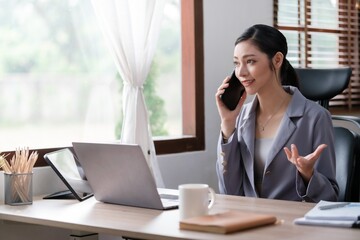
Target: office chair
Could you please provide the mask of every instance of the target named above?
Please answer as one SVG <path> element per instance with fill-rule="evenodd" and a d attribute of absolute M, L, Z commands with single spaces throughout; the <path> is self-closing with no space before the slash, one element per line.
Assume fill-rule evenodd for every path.
<path fill-rule="evenodd" d="M 311 100 L 316 101 L 321 105 L 327 109 L 329 108 L 329 100 L 341 93 L 347 88 L 350 81 L 352 70 L 350 67 L 346 67 L 342 68 L 321 69 L 299 68 L 294 68 L 299 78 L 300 90 L 305 97 Z"/>
<path fill-rule="evenodd" d="M 355 167 L 357 159 L 357 154 L 356 150 L 359 143 L 358 135 L 348 129 L 344 127 L 334 127 L 335 150 L 336 158 L 336 179 L 338 183 L 340 191 L 338 201 L 353 202 L 358 202 L 359 192 L 359 186 L 358 184 L 360 180 L 359 174 L 356 173 Z"/>
<path fill-rule="evenodd" d="M 353 177 L 352 184 L 353 192 L 351 197 L 351 201 L 360 202 L 360 118 L 355 116 L 335 115 L 332 116 L 332 118 L 334 123 L 334 127 L 339 126 L 345 127 L 351 131 L 355 134 L 357 138 L 356 140 L 355 149 L 356 157 L 353 168 Z"/>
<path fill-rule="evenodd" d="M 329 108 L 329 103 L 330 99 L 343 92 L 347 87 L 350 81 L 352 70 L 350 67 L 345 67 L 341 68 L 321 69 L 299 68 L 294 68 L 299 78 L 300 92 L 307 98 L 317 102 L 322 106 L 327 109 Z M 352 166 L 353 172 L 349 172 L 347 164 L 349 164 L 346 157 L 341 157 L 341 159 L 345 159 L 345 162 L 340 162 L 337 155 L 337 165 L 340 167 L 338 171 L 345 175 L 341 176 L 337 174 L 340 182 L 339 185 L 341 188 L 339 200 L 360 201 L 360 140 L 360 118 L 354 116 L 336 115 L 332 115 L 332 119 L 336 122 L 343 122 L 339 125 L 344 127 L 344 123 L 350 123 L 352 127 L 345 127 L 350 129 L 351 134 L 355 135 L 354 141 L 356 145 L 347 147 L 346 145 L 336 146 L 336 154 L 338 155 L 347 151 L 352 151 L 351 148 L 354 148 L 355 156 L 354 161 Z M 338 134 L 343 139 L 345 135 L 344 131 L 336 130 L 335 133 L 335 141 L 338 142 L 341 140 L 336 140 Z M 345 180 L 351 181 L 348 184 Z"/>

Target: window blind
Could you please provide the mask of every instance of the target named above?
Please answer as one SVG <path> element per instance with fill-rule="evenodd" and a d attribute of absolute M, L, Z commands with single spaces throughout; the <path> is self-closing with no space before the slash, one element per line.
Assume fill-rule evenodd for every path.
<path fill-rule="evenodd" d="M 287 38 L 289 51 L 288 55 L 288 59 L 294 67 L 321 68 L 331 68 L 345 66 L 350 66 L 352 69 L 352 74 L 351 81 L 347 89 L 341 94 L 337 96 L 330 101 L 330 107 L 342 107 L 350 109 L 354 106 L 360 106 L 359 49 L 359 0 L 274 0 L 274 26 L 280 30 Z"/>

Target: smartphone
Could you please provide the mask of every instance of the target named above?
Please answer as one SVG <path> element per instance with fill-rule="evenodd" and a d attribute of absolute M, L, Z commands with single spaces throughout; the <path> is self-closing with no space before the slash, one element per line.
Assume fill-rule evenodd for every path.
<path fill-rule="evenodd" d="M 240 83 L 239 79 L 237 78 L 235 74 L 235 69 L 231 75 L 229 82 L 228 80 L 229 85 L 225 90 L 221 97 L 222 100 L 229 110 L 233 111 L 236 107 L 241 97 L 245 90 L 244 86 Z"/>

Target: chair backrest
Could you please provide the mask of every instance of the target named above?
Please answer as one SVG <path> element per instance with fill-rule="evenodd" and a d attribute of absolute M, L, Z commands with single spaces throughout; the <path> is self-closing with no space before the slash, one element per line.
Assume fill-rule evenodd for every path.
<path fill-rule="evenodd" d="M 334 128 L 335 147 L 336 159 L 336 178 L 338 182 L 340 190 L 339 197 L 339 201 L 360 201 L 360 137 L 359 133 L 352 131 L 348 128 L 340 125 Z M 341 93 L 347 88 L 351 78 L 352 70 L 350 67 L 345 67 L 341 68 L 313 69 L 307 68 L 294 68 L 299 78 L 299 91 L 307 98 L 317 102 L 322 106 L 327 109 L 329 108 L 329 100 Z M 339 120 L 350 122 L 354 123 L 354 127 L 360 131 L 360 118 L 348 116 L 341 116 Z M 332 116 L 333 120 L 335 120 L 336 116 Z"/>
<path fill-rule="evenodd" d="M 311 100 L 319 102 L 322 106 L 328 109 L 330 99 L 343 92 L 348 86 L 352 72 L 352 68 L 348 67 L 342 68 L 329 68 L 325 69 L 303 68 L 294 68 L 299 78 L 300 92 L 307 98 Z"/>
<path fill-rule="evenodd" d="M 333 115 L 332 117 L 334 125 L 334 126 L 338 126 L 346 128 L 353 132 L 356 136 L 355 150 L 356 158 L 353 168 L 352 173 L 351 185 L 352 191 L 350 200 L 354 202 L 360 202 L 360 117 L 355 116 L 339 115 Z"/>
<path fill-rule="evenodd" d="M 359 189 L 355 187 L 359 179 L 357 175 L 360 174 L 355 172 L 355 166 L 357 159 L 356 154 L 357 154 L 356 150 L 358 142 L 358 135 L 348 129 L 344 127 L 336 126 L 334 129 L 335 146 L 336 162 L 336 179 L 340 188 L 339 197 L 338 201 L 359 201 L 358 197 L 359 195 Z"/>

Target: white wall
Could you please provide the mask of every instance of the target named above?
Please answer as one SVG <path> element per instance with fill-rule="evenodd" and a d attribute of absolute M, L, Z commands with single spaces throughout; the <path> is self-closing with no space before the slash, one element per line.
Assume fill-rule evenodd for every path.
<path fill-rule="evenodd" d="M 166 187 L 171 188 L 177 188 L 179 184 L 191 182 L 207 183 L 212 187 L 217 190 L 217 179 L 215 171 L 216 151 L 220 123 L 215 103 L 215 93 L 219 84 L 231 71 L 233 67 L 232 63 L 234 43 L 237 37 L 248 27 L 257 23 L 272 24 L 272 1 L 268 0 L 203 0 L 204 18 L 204 46 L 205 98 L 205 151 L 192 152 L 159 156 L 159 163 Z M 38 230 L 33 232 L 32 237 L 29 236 L 28 231 L 35 228 L 32 225 L 19 225 L 20 231 L 14 233 L 17 225 L 11 225 L 0 222 L 1 239 L 50 239 L 67 239 L 63 237 L 68 235 L 68 231 L 58 229 L 57 231 L 38 226 L 34 229 Z M 34 194 L 47 193 L 54 191 L 54 185 L 58 187 L 62 185 L 49 167 L 35 170 L 34 177 Z M 2 184 L 0 184 L 0 200 L 3 199 L 3 193 Z M 101 239 L 119 239 L 109 236 L 103 236 L 102 234 Z M 2 176 L 0 176 L 0 182 L 2 182 Z"/>

